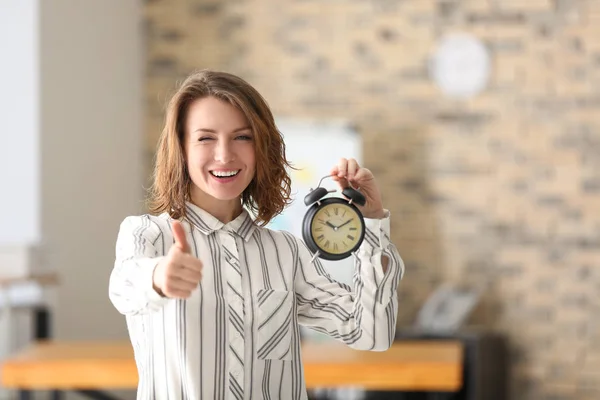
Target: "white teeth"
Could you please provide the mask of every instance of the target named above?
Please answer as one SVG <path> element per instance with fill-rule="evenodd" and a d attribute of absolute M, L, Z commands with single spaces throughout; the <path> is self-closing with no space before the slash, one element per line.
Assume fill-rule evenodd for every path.
<path fill-rule="evenodd" d="M 239 171 L 237 170 L 235 171 L 211 171 L 211 174 L 217 177 L 228 177 L 235 176 Z"/>

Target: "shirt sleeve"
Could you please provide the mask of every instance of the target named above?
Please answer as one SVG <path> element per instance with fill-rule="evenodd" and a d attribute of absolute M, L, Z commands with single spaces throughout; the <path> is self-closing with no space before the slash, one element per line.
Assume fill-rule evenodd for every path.
<path fill-rule="evenodd" d="M 389 349 L 394 339 L 398 307 L 397 288 L 404 271 L 404 264 L 396 248 L 390 241 L 390 214 L 387 210 L 383 219 L 365 219 L 366 231 L 363 242 L 355 255 L 355 270 L 353 280 L 353 289 L 349 286 L 332 279 L 324 269 L 319 258 L 314 258 L 303 242 L 299 240 L 299 249 L 298 264 L 295 277 L 295 288 L 300 323 L 343 342 L 355 349 L 381 351 Z M 388 259 L 385 273 L 382 263 L 382 255 Z"/>
<path fill-rule="evenodd" d="M 155 268 L 164 255 L 164 240 L 162 232 L 156 223 L 152 221 L 148 215 L 141 216 L 131 216 L 124 219 L 120 226 L 116 244 L 116 257 L 114 267 L 111 273 L 109 283 L 109 298 L 118 311 L 125 315 L 133 315 L 146 314 L 152 311 L 160 309 L 169 299 L 160 295 L 153 289 L 153 273 Z"/>

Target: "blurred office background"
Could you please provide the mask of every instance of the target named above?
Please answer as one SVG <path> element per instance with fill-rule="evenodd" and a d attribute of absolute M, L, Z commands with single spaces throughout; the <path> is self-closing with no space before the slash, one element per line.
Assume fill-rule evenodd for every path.
<path fill-rule="evenodd" d="M 55 337 L 66 339 L 126 338 L 125 320 L 109 304 L 107 289 L 118 225 L 125 216 L 141 212 L 156 142 L 163 126 L 164 105 L 178 82 L 195 69 L 214 68 L 240 74 L 262 92 L 277 116 L 315 120 L 347 119 L 361 136 L 363 164 L 375 172 L 392 215 L 392 237 L 408 267 L 399 290 L 399 330 L 411 327 L 427 298 L 444 283 L 461 283 L 484 293 L 469 323 L 505 335 L 510 342 L 511 400 L 588 400 L 600 398 L 600 216 L 600 2 L 593 0 L 233 0 L 0 0 L 0 185 L 0 257 L 15 264 L 26 258 L 23 268 L 58 272 L 59 283 L 52 291 Z M 10 343 L 0 343 L 6 354 L 22 343 L 27 334 L 18 329 Z M 5 260 L 0 269 L 6 276 L 18 274 Z M 35 263 L 28 260 L 30 252 L 40 253 Z"/>

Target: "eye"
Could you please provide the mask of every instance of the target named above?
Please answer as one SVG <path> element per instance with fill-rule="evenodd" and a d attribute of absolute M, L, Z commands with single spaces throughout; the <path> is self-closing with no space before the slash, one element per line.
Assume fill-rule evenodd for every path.
<path fill-rule="evenodd" d="M 245 140 L 247 141 L 252 140 L 252 136 L 250 135 L 240 135 L 236 137 L 236 139 L 241 140 Z"/>
<path fill-rule="evenodd" d="M 214 139 L 212 137 L 204 136 L 199 138 L 198 139 L 199 142 L 202 142 Z"/>

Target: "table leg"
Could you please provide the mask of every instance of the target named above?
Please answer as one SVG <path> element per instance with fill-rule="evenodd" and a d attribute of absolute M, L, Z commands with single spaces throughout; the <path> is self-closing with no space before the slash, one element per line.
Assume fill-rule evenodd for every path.
<path fill-rule="evenodd" d="M 19 393 L 19 400 L 32 400 L 32 395 L 31 391 L 27 390 L 19 390 L 18 395 Z"/>
<path fill-rule="evenodd" d="M 51 336 L 51 316 L 48 307 L 44 306 L 37 306 L 34 311 L 34 322 L 33 327 L 34 333 L 34 337 L 36 340 L 45 339 L 49 339 Z M 50 393 L 50 400 L 63 400 L 63 392 L 58 390 L 52 390 Z"/>
<path fill-rule="evenodd" d="M 62 394 L 64 393 L 62 391 L 54 390 L 51 393 L 51 400 L 61 400 L 64 398 Z"/>
<path fill-rule="evenodd" d="M 34 338 L 38 340 L 41 339 L 47 339 L 51 338 L 51 315 L 48 307 L 43 306 L 35 307 L 34 316 Z"/>
<path fill-rule="evenodd" d="M 103 392 L 95 390 L 76 390 L 76 392 L 90 399 L 97 400 L 120 400 Z"/>

